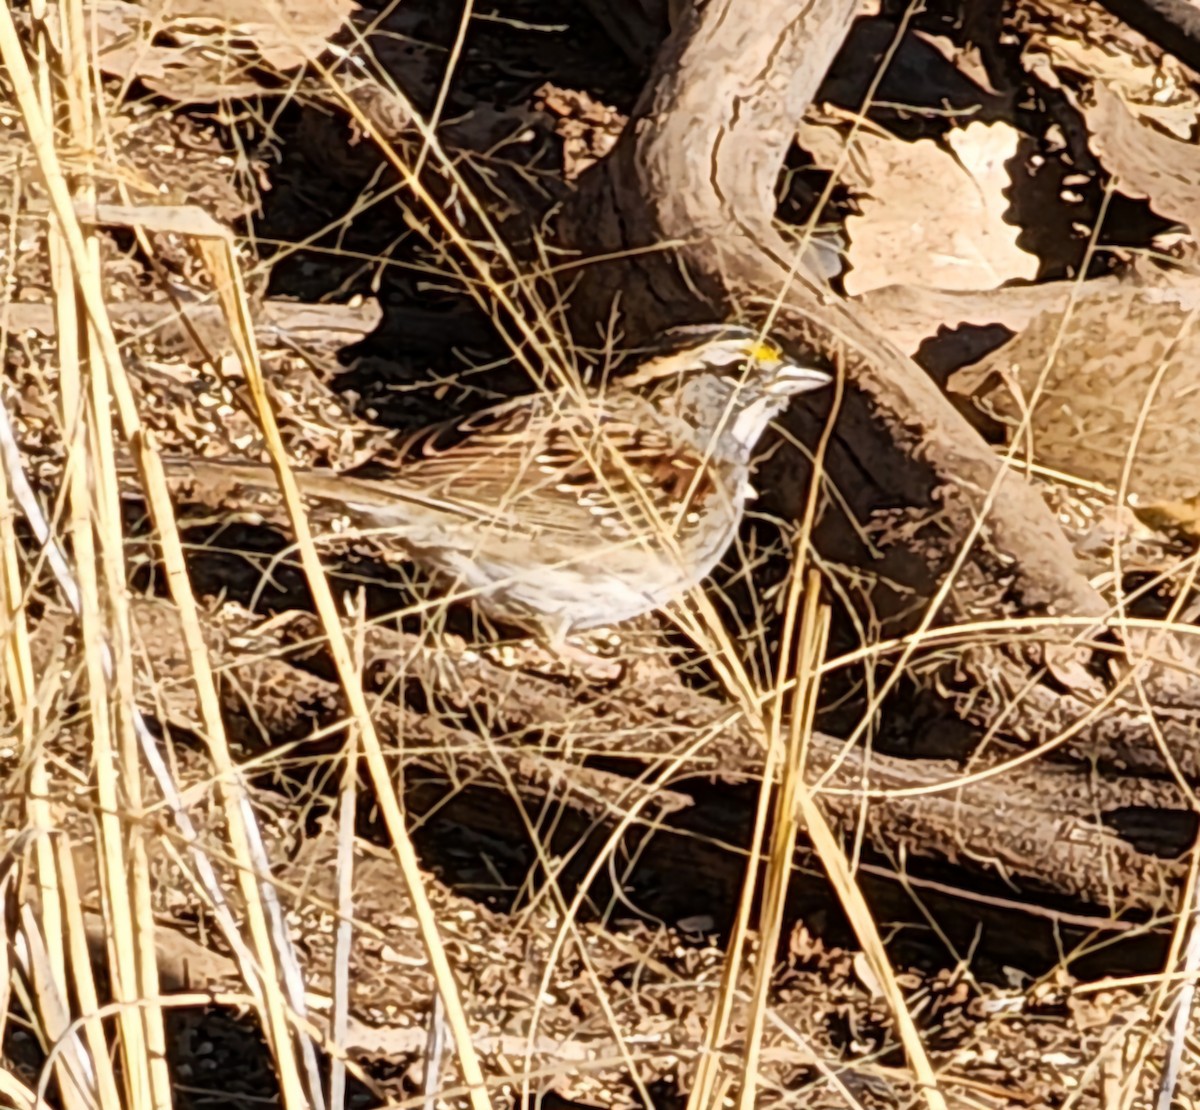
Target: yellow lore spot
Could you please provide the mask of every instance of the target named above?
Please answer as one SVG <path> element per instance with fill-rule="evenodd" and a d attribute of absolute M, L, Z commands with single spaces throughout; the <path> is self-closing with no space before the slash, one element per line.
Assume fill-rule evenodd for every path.
<path fill-rule="evenodd" d="M 749 352 L 750 358 L 757 362 L 776 362 L 782 359 L 782 350 L 771 341 L 765 340 L 753 344 Z"/>

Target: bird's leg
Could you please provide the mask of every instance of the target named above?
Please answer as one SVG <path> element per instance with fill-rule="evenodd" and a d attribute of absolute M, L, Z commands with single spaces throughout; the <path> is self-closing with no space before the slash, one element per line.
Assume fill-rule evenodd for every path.
<path fill-rule="evenodd" d="M 593 682 L 615 683 L 624 675 L 625 667 L 619 660 L 607 657 L 595 650 L 587 637 L 581 634 L 572 635 L 570 621 L 559 620 L 544 623 L 548 649 L 571 668 L 580 670 L 585 678 Z"/>
<path fill-rule="evenodd" d="M 572 635 L 569 621 L 527 618 L 518 622 L 529 638 L 505 647 L 498 645 L 486 650 L 502 665 L 511 668 L 523 668 L 570 677 L 581 678 L 590 683 L 612 685 L 624 675 L 624 668 L 622 664 L 595 651 L 578 634 Z"/>

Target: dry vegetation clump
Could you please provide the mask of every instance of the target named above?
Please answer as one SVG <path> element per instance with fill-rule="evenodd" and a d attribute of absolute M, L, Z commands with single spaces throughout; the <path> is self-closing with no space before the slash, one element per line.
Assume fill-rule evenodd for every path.
<path fill-rule="evenodd" d="M 1194 10 L 1183 0 L 1036 0 L 600 2 L 447 5 L 419 0 L 63 0 L 0 10 L 3 307 L 0 311 L 0 596 L 4 617 L 0 819 L 0 1101 L 14 1107 L 526 1105 L 1121 1108 L 1193 1106 L 1200 1100 L 1194 1006 L 1198 718 L 1200 68 Z M 838 383 L 793 405 L 761 445 L 757 499 L 713 580 L 659 612 L 564 643 L 500 624 L 423 573 L 394 539 L 299 496 L 290 467 L 382 478 L 404 466 L 412 431 L 539 390 L 603 386 L 673 326 L 717 321 L 761 327 Z M 171 458 L 271 462 L 279 493 L 187 477 Z"/>

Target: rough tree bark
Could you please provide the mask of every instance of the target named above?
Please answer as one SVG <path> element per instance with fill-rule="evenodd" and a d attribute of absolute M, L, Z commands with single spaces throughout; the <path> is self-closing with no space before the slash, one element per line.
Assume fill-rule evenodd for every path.
<path fill-rule="evenodd" d="M 364 639 L 364 672 L 376 717 L 388 735 L 404 738 L 406 775 L 421 771 L 446 784 L 517 790 L 526 806 L 561 805 L 598 822 L 613 822 L 648 792 L 654 800 L 641 815 L 670 827 L 670 814 L 691 807 L 688 794 L 580 763 L 585 759 L 618 761 L 631 769 L 675 762 L 700 734 L 714 737 L 701 755 L 676 768 L 680 781 L 715 773 L 750 780 L 761 773 L 762 757 L 755 734 L 726 704 L 688 688 L 668 662 L 642 659 L 609 697 L 585 696 L 562 679 L 521 671 L 522 680 L 473 651 L 447 668 L 413 636 L 373 626 Z M 1105 781 L 1079 768 L 1036 764 L 941 793 L 922 792 L 931 781 L 952 782 L 961 770 L 949 762 L 906 760 L 846 747 L 835 739 L 817 733 L 810 748 L 810 773 L 820 782 L 826 811 L 848 837 L 862 827 L 871 843 L 956 863 L 967 871 L 1003 877 L 1008 884 L 1064 895 L 1112 913 L 1161 908 L 1164 890 L 1183 880 L 1186 860 L 1159 857 L 1180 850 L 1169 820 L 1163 819 L 1161 842 L 1138 848 L 1110 830 L 1122 812 L 1152 809 L 1186 815 L 1187 800 L 1174 784 L 1145 780 Z M 254 615 L 228 606 L 204 622 L 204 636 L 220 666 L 222 710 L 231 736 L 249 752 L 304 741 L 306 762 L 340 751 L 347 706 L 321 647 L 320 624 L 303 612 L 262 625 Z M 176 610 L 158 601 L 135 599 L 132 606 L 140 662 L 154 678 L 143 686 L 142 709 L 162 726 L 186 735 L 202 728 Z M 490 737 L 395 702 L 387 693 L 414 682 L 466 720 L 486 714 Z M 67 614 L 46 614 L 36 627 L 33 648 L 40 669 L 49 668 L 56 652 L 70 647 Z M 629 755 L 627 737 L 639 737 L 636 759 Z M 520 741 L 531 734 L 555 738 L 528 745 Z"/>
<path fill-rule="evenodd" d="M 586 174 L 578 197 L 561 222 L 562 237 L 586 257 L 595 256 L 573 293 L 575 324 L 589 336 L 618 309 L 628 338 L 636 339 L 678 322 L 734 316 L 762 321 L 776 307 L 772 329 L 811 357 L 844 367 L 848 388 L 826 466 L 850 513 L 828 506 L 818 530 L 817 544 L 829 559 L 863 568 L 878 582 L 867 604 L 888 632 L 906 631 L 915 624 L 913 598 L 932 599 L 985 508 L 987 517 L 938 620 L 1028 616 L 1096 618 L 1087 640 L 1112 639 L 1105 620 L 1111 607 L 1078 570 L 1070 545 L 1040 494 L 1009 470 L 918 366 L 864 324 L 852 305 L 833 294 L 797 260 L 797 248 L 773 222 L 777 178 L 796 126 L 846 33 L 856 8 L 854 1 L 796 3 L 792 0 L 715 0 L 685 6 L 623 135 L 611 154 Z M 1045 698 L 1017 695 L 1032 674 L 1068 695 L 1068 715 L 1081 718 L 1097 700 L 1096 688 L 1120 680 L 1112 651 L 1068 647 L 1077 629 L 1058 634 L 1059 646 L 972 648 L 938 671 L 941 688 L 962 693 L 963 713 L 986 725 L 1003 715 L 1005 734 L 1044 739 L 1061 726 L 1061 713 L 1047 723 Z M 1143 664 L 1141 675 L 1153 701 L 1173 709 L 1165 730 L 1185 747 L 1184 764 L 1199 768 L 1193 725 L 1200 689 L 1185 673 L 1195 652 L 1176 642 L 1177 664 Z M 1163 765 L 1141 706 L 1132 697 L 1115 746 L 1102 752 L 1158 768 Z M 808 476 L 793 453 L 771 467 L 763 484 L 785 516 L 799 513 Z M 796 406 L 788 422 L 811 442 L 825 415 L 813 406 Z M 1082 728 L 1077 743 L 1112 737 L 1111 717 Z M 1144 634 L 1125 632 L 1122 640 L 1132 659 L 1145 643 Z"/>

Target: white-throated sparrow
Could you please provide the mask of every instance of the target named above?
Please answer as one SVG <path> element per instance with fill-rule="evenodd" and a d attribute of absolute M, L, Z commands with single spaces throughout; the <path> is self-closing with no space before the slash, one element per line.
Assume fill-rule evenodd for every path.
<path fill-rule="evenodd" d="M 313 470 L 295 472 L 300 490 L 324 516 L 331 510 L 360 527 L 386 530 L 418 564 L 476 598 L 484 611 L 504 621 L 535 622 L 557 639 L 573 631 L 618 623 L 658 608 L 704 579 L 734 539 L 751 489 L 752 453 L 768 422 L 785 408 L 793 395 L 826 385 L 830 374 L 789 360 L 776 343 L 740 326 L 710 325 L 675 329 L 637 369 L 596 394 L 549 391 L 513 400 L 464 420 L 427 429 L 406 442 L 411 460 L 384 481 Z M 202 490 L 211 483 L 226 491 L 261 492 L 278 488 L 268 466 L 210 460 L 168 459 L 168 471 Z"/>

